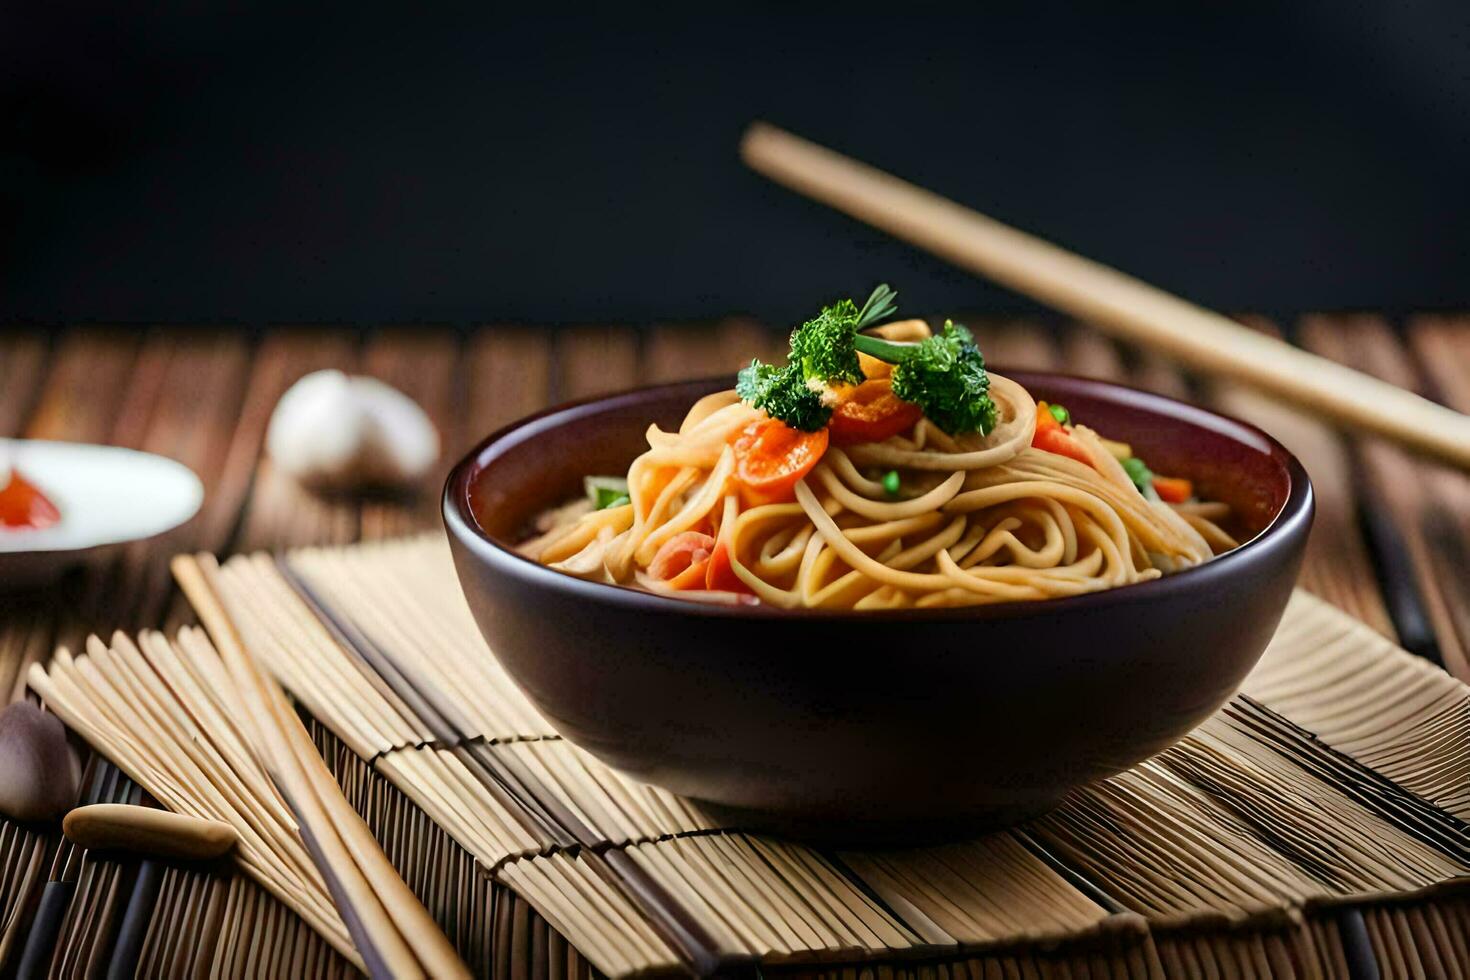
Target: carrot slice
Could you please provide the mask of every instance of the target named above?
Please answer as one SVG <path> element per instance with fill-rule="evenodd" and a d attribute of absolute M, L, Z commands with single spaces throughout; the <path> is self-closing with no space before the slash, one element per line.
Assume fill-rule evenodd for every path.
<path fill-rule="evenodd" d="M 885 379 L 870 379 L 848 390 L 834 409 L 829 425 L 831 441 L 840 445 L 855 443 L 880 442 L 912 428 L 922 416 L 922 410 L 918 406 L 900 399 L 892 392 L 891 380 Z"/>
<path fill-rule="evenodd" d="M 693 563 L 686 569 L 666 582 L 672 589 L 681 591 L 692 590 L 699 590 L 704 588 L 708 572 L 709 558 L 705 557 Z"/>
<path fill-rule="evenodd" d="M 1068 430 L 1061 425 L 1051 413 L 1046 402 L 1038 402 L 1035 428 L 1032 446 L 1039 449 L 1072 458 L 1086 465 L 1092 466 L 1092 460 L 1085 448 L 1073 438 Z"/>
<path fill-rule="evenodd" d="M 1192 481 L 1185 478 L 1164 477 L 1155 475 L 1152 479 L 1152 484 L 1160 499 L 1169 503 L 1185 503 L 1194 496 Z"/>
<path fill-rule="evenodd" d="M 709 560 L 706 575 L 705 588 L 709 590 L 748 594 L 754 594 L 752 589 L 733 571 L 728 540 L 728 534 L 723 528 Z"/>
<path fill-rule="evenodd" d="M 791 427 L 780 420 L 768 418 L 752 422 L 730 438 L 736 458 L 735 479 L 739 483 L 744 501 L 751 506 L 793 500 L 795 483 L 811 471 L 827 449 L 829 437 L 826 427 L 813 432 L 804 432 Z"/>

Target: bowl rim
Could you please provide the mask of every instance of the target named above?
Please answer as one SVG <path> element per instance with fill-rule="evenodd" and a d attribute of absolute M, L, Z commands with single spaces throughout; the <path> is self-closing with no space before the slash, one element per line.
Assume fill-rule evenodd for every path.
<path fill-rule="evenodd" d="M 767 604 L 741 605 L 702 602 L 666 596 L 627 586 L 584 580 L 542 565 L 493 539 L 474 518 L 469 493 L 473 478 L 496 446 L 516 435 L 549 427 L 558 416 L 594 405 L 618 406 L 677 391 L 728 383 L 728 374 L 636 387 L 560 403 L 511 422 L 482 439 L 450 470 L 441 497 L 441 510 L 448 534 L 498 570 L 581 601 L 606 604 L 632 611 L 754 621 L 798 618 L 825 621 L 880 622 L 976 622 L 1082 612 L 1112 603 L 1161 601 L 1197 589 L 1208 590 L 1214 582 L 1250 567 L 1307 534 L 1315 511 L 1314 489 L 1303 465 L 1283 444 L 1257 426 L 1211 409 L 1120 383 L 1063 372 L 992 368 L 993 372 L 1012 379 L 1056 379 L 1081 388 L 1079 394 L 1103 397 L 1120 392 L 1129 396 L 1128 406 L 1200 426 L 1247 445 L 1251 442 L 1284 465 L 1289 485 L 1285 502 L 1262 530 L 1232 551 L 1172 575 L 1073 596 L 956 607 L 867 610 L 784 608 Z"/>

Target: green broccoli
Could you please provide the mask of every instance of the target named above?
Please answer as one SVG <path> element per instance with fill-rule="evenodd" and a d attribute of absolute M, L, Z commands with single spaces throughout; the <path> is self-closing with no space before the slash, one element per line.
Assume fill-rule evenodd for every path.
<path fill-rule="evenodd" d="M 874 290 L 861 310 L 849 298 L 824 307 L 818 317 L 805 323 L 793 333 L 790 339 L 789 363 L 800 366 L 803 380 L 817 383 L 819 388 L 832 384 L 859 384 L 865 379 L 857 355 L 863 339 L 881 342 L 876 338 L 864 338 L 857 332 L 895 312 L 895 294 L 886 284 L 880 284 Z"/>
<path fill-rule="evenodd" d="M 967 328 L 947 320 L 942 332 L 925 339 L 894 365 L 892 388 L 896 396 L 921 407 L 926 417 L 946 432 L 955 435 L 974 432 L 987 433 L 996 425 L 997 409 L 988 393 L 989 381 L 983 358 Z"/>
<path fill-rule="evenodd" d="M 828 423 L 832 409 L 821 397 L 830 384 L 858 384 L 864 379 L 857 353 L 861 352 L 894 365 L 893 392 L 900 398 L 918 405 L 929 419 L 949 433 L 988 432 L 996 422 L 996 408 L 988 394 L 989 382 L 981 355 L 966 327 L 948 322 L 941 333 L 916 344 L 895 343 L 858 332 L 895 312 L 895 293 L 884 283 L 877 287 L 860 310 L 850 299 L 824 307 L 819 315 L 792 333 L 788 365 L 780 368 L 755 361 L 738 375 L 737 392 L 750 404 L 796 428 L 811 432 Z"/>
<path fill-rule="evenodd" d="M 741 399 L 796 428 L 805 431 L 814 431 L 827 425 L 833 409 L 823 403 L 820 392 L 807 385 L 799 368 L 793 364 L 778 367 L 752 359 L 752 363 L 737 374 L 736 390 Z"/>

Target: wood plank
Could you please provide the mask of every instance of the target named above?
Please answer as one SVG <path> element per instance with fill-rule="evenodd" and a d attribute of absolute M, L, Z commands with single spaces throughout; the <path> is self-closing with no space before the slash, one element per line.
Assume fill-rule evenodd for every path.
<path fill-rule="evenodd" d="M 24 332 L 0 336 L 0 437 L 13 437 L 21 432 L 30 414 L 42 384 L 49 351 L 45 337 L 39 333 Z"/>
<path fill-rule="evenodd" d="M 45 338 L 40 333 L 18 332 L 0 337 L 0 437 L 15 437 L 25 432 L 43 388 L 49 359 L 49 349 Z M 30 664 L 47 656 L 53 632 L 52 614 L 41 596 L 16 597 L 12 594 L 6 597 L 4 616 L 0 623 L 0 707 L 25 696 L 25 674 Z"/>
<path fill-rule="evenodd" d="M 1433 395 L 1461 412 L 1470 412 L 1470 317 L 1463 315 L 1423 315 L 1410 320 L 1407 333 L 1412 350 L 1431 384 Z"/>
<path fill-rule="evenodd" d="M 305 374 L 328 367 L 354 373 L 359 361 L 357 337 L 345 330 L 319 328 L 275 330 L 263 340 L 257 352 L 245 402 L 253 412 L 265 405 L 259 438 L 244 441 L 231 452 L 248 453 L 252 443 L 257 462 L 253 482 L 231 550 L 241 552 L 325 543 L 344 543 L 357 539 L 359 524 L 358 502 L 342 497 L 329 498 L 304 490 L 291 478 L 275 470 L 263 452 L 263 435 L 271 410 L 288 387 Z"/>
<path fill-rule="evenodd" d="M 1043 324 L 1027 320 L 998 320 L 990 318 L 974 317 L 963 320 L 971 330 L 988 366 L 992 365 L 1003 374 L 1007 370 L 1055 370 L 1061 362 L 1060 352 L 1053 335 Z M 930 324 L 937 330 L 939 324 Z"/>
<path fill-rule="evenodd" d="M 1177 363 L 1154 351 L 1129 347 L 1125 345 L 1123 349 L 1131 386 L 1160 394 L 1186 402 L 1198 400 L 1190 375 Z"/>
<path fill-rule="evenodd" d="M 1370 549 L 1359 527 L 1361 499 L 1353 458 L 1341 436 L 1325 423 L 1273 397 L 1236 382 L 1213 382 L 1206 386 L 1209 400 L 1224 412 L 1255 424 L 1276 438 L 1300 459 L 1312 480 L 1316 494 L 1317 512 L 1299 584 L 1392 639 L 1396 634 L 1378 582 Z M 1274 323 L 1258 317 L 1245 319 L 1246 324 L 1280 339 L 1282 332 Z"/>
<path fill-rule="evenodd" d="M 50 655 L 51 619 L 36 604 L 26 603 L 18 607 L 12 606 L 5 611 L 4 621 L 0 623 L 0 708 L 25 697 L 26 674 L 32 663 L 41 662 Z"/>
<path fill-rule="evenodd" d="M 552 395 L 555 401 L 575 400 L 633 387 L 637 384 L 640 376 L 639 338 L 636 330 L 630 327 L 609 326 L 566 327 L 557 333 L 554 343 L 555 358 Z"/>
<path fill-rule="evenodd" d="M 92 442 L 107 442 L 117 427 L 120 407 L 125 401 L 140 344 L 136 334 L 102 328 L 85 328 L 68 331 L 62 338 L 52 358 L 39 400 L 23 432 L 29 438 Z"/>
<path fill-rule="evenodd" d="M 1156 352 L 1112 340 L 1088 324 L 1078 323 L 1064 334 L 1063 351 L 1069 357 L 1077 357 L 1099 369 L 1110 373 L 1104 376 L 1126 386 L 1152 392 L 1186 402 L 1199 402 L 1195 379 L 1179 364 Z M 1071 373 L 1089 374 L 1088 371 L 1074 370 L 1064 364 L 1061 368 Z"/>
<path fill-rule="evenodd" d="M 362 373 L 376 377 L 403 392 L 423 408 L 440 434 L 440 457 L 419 485 L 403 496 L 375 497 L 363 501 L 361 516 L 361 537 L 375 539 L 405 534 L 440 526 L 439 498 L 449 466 L 458 456 L 450 456 L 450 449 L 461 442 L 455 405 L 461 402 L 458 384 L 459 340 L 450 329 L 436 328 L 396 328 L 380 332 L 368 341 L 361 364 Z"/>
<path fill-rule="evenodd" d="M 1061 336 L 1061 360 L 1057 367 L 1061 372 L 1098 378 L 1183 401 L 1200 401 L 1193 381 L 1178 364 L 1158 354 L 1115 341 L 1085 323 L 1076 323 L 1065 330 Z"/>
<path fill-rule="evenodd" d="M 1361 457 L 1365 493 L 1386 512 L 1407 554 L 1411 587 L 1427 614 L 1432 632 L 1426 639 L 1437 645 L 1437 650 L 1416 649 L 1427 655 L 1436 652 L 1448 669 L 1459 678 L 1470 680 L 1470 621 L 1460 611 L 1468 604 L 1463 566 L 1445 568 L 1445 555 L 1469 555 L 1470 530 L 1462 518 L 1470 497 L 1470 485 L 1464 475 L 1413 456 L 1396 445 L 1369 437 L 1356 439 Z M 1428 388 L 1411 356 L 1381 316 L 1304 317 L 1300 330 L 1302 343 L 1311 350 L 1414 391 L 1428 394 Z M 1405 646 L 1422 646 L 1405 636 Z"/>
<path fill-rule="evenodd" d="M 1470 524 L 1470 476 L 1420 462 L 1419 469 L 1425 476 L 1425 491 L 1432 504 L 1423 517 L 1424 534 L 1433 544 L 1421 576 L 1431 584 L 1426 588 L 1447 663 L 1460 679 L 1470 681 L 1470 668 L 1463 665 L 1470 657 Z M 1420 316 L 1409 323 L 1408 338 L 1417 365 L 1428 382 L 1429 394 L 1462 412 L 1470 412 L 1470 317 L 1458 316 Z M 1444 650 L 1445 633 L 1454 638 Z"/>
<path fill-rule="evenodd" d="M 70 598 L 56 603 L 54 646 L 78 650 L 90 634 L 110 635 L 111 630 L 133 626 L 127 614 L 132 589 L 139 586 L 137 577 L 148 577 L 147 556 L 151 541 L 130 543 L 106 552 L 69 581 L 78 583 Z M 143 450 L 152 413 L 165 387 L 171 352 L 167 345 L 147 346 L 142 331 L 133 333 L 134 347 L 128 370 L 110 400 L 112 411 L 108 418 L 97 420 L 95 442 Z M 107 356 L 98 343 L 88 344 L 87 354 Z"/>
<path fill-rule="evenodd" d="M 145 420 L 141 433 L 123 433 L 126 444 L 178 460 L 198 474 L 206 492 L 200 513 L 184 525 L 157 538 L 127 546 L 120 557 L 106 602 L 109 622 L 96 624 L 103 629 L 153 627 L 161 623 L 175 590 L 167 565 L 173 554 L 184 551 L 218 550 L 228 542 L 220 530 L 227 509 L 233 526 L 241 495 L 226 485 L 225 465 L 232 437 L 239 423 L 250 360 L 249 346 L 241 335 L 226 331 L 168 329 L 149 334 L 136 363 L 150 383 L 133 387 L 135 391 L 151 391 L 151 403 L 136 410 Z"/>
<path fill-rule="evenodd" d="M 354 343 L 346 331 L 297 329 L 287 329 L 275 332 L 257 347 L 251 347 L 239 381 L 242 389 L 237 422 L 222 443 L 223 453 L 213 492 L 207 496 L 198 519 L 196 548 L 222 556 L 235 548 L 238 536 L 257 533 L 255 528 L 246 528 L 246 506 L 255 488 L 263 458 L 265 434 L 275 405 L 287 387 L 303 374 L 316 369 L 352 362 Z M 194 622 L 194 613 L 188 603 L 176 595 L 164 620 L 170 633 L 184 623 Z M 259 537 L 263 547 L 270 546 L 266 537 Z"/>
<path fill-rule="evenodd" d="M 785 357 L 787 348 L 786 338 L 763 328 L 753 320 L 746 318 L 730 318 L 712 323 L 690 324 L 659 324 L 650 329 L 644 351 L 643 378 L 644 383 L 660 383 L 727 375 L 733 388 L 735 373 L 756 358 L 769 361 Z"/>
<path fill-rule="evenodd" d="M 546 407 L 551 402 L 553 339 L 548 330 L 510 326 L 493 326 L 476 332 L 469 342 L 465 359 L 468 374 L 462 383 L 466 396 L 465 426 L 455 456 L 461 455 L 486 436 L 520 418 Z"/>
<path fill-rule="evenodd" d="M 1061 343 L 1062 359 L 1060 369 L 1067 373 L 1107 380 L 1127 385 L 1128 381 L 1121 351 L 1116 343 L 1103 334 L 1085 325 L 1077 324 L 1065 329 Z"/>
<path fill-rule="evenodd" d="M 15 414 L 10 424 L 32 438 L 137 445 L 145 430 L 159 372 L 155 370 L 140 380 L 137 370 L 140 342 L 136 334 L 97 328 L 68 331 L 56 348 L 43 384 L 35 377 L 40 392 L 26 420 Z M 11 700 L 26 696 L 24 677 L 29 664 L 45 660 L 58 643 L 74 644 L 87 632 L 117 624 L 115 581 L 122 555 L 114 552 L 79 569 L 72 570 L 60 582 L 27 596 L 7 595 L 0 630 L 0 698 Z M 111 892 L 99 892 L 97 906 L 108 909 L 116 908 Z M 80 957 L 86 944 L 74 944 Z M 73 902 L 72 914 L 85 903 Z"/>
<path fill-rule="evenodd" d="M 1115 341 L 1085 323 L 1075 323 L 1064 332 L 1062 348 L 1066 361 L 1058 368 L 1067 372 L 1104 378 L 1131 387 L 1153 392 L 1184 401 L 1198 401 L 1190 375 L 1176 363 L 1154 351 Z M 1071 363 L 1075 358 L 1077 367 Z"/>

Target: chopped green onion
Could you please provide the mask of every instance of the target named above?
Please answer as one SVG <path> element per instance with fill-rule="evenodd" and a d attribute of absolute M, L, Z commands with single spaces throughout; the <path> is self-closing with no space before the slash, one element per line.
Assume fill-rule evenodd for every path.
<path fill-rule="evenodd" d="M 1121 461 L 1121 465 L 1132 481 L 1141 489 L 1143 485 L 1152 480 L 1152 473 L 1145 463 L 1139 458 L 1131 456 Z"/>
<path fill-rule="evenodd" d="M 589 476 L 584 479 L 585 491 L 595 510 L 607 509 L 630 503 L 630 499 L 627 481 L 621 477 L 601 476 Z"/>
<path fill-rule="evenodd" d="M 1062 425 L 1070 425 L 1070 415 L 1067 409 L 1059 404 L 1049 403 L 1048 406 L 1050 413 L 1057 422 Z"/>
<path fill-rule="evenodd" d="M 1137 457 L 1131 456 L 1121 461 L 1122 467 L 1139 491 L 1147 498 L 1151 500 L 1158 499 L 1152 483 L 1154 475 L 1147 465 Z"/>
<path fill-rule="evenodd" d="M 900 476 L 896 470 L 890 470 L 883 475 L 882 480 L 882 485 L 886 494 L 891 497 L 898 497 L 901 487 Z"/>

